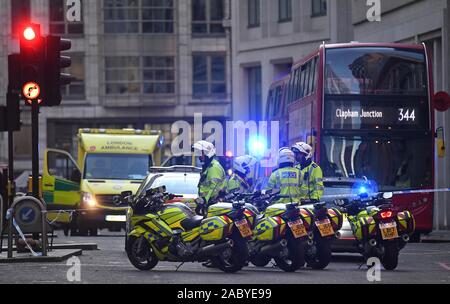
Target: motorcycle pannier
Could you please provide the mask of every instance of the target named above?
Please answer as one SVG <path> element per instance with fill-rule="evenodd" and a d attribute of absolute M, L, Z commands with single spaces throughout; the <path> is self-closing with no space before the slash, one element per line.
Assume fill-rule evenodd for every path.
<path fill-rule="evenodd" d="M 399 231 L 402 233 L 406 233 L 410 235 L 414 234 L 415 228 L 415 221 L 413 215 L 408 211 L 403 211 L 405 212 L 400 212 L 397 214 L 397 218 L 399 225 Z"/>

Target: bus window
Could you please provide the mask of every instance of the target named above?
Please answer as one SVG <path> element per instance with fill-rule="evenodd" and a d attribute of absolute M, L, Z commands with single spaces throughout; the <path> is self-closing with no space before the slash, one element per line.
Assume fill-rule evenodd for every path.
<path fill-rule="evenodd" d="M 293 72 L 293 76 L 291 77 L 290 86 L 290 90 L 289 99 L 290 103 L 294 102 L 297 98 L 297 83 L 298 85 L 297 77 L 299 69 L 297 69 Z"/>
<path fill-rule="evenodd" d="M 292 103 L 295 99 L 293 95 L 294 87 L 294 83 L 295 77 L 293 76 L 291 76 L 286 88 L 288 104 Z M 295 71 L 294 72 L 293 70 L 292 75 L 295 75 Z"/>
<path fill-rule="evenodd" d="M 314 95 L 316 88 L 316 82 L 318 78 L 318 57 L 315 57 L 313 61 L 313 65 L 312 70 L 313 71 L 312 78 L 311 87 L 311 91 Z"/>
<path fill-rule="evenodd" d="M 305 97 L 310 95 L 310 79 L 311 63 L 310 61 L 306 64 L 306 68 L 305 73 L 306 71 L 305 78 L 305 86 L 304 95 Z"/>
<path fill-rule="evenodd" d="M 299 99 L 303 98 L 305 95 L 305 87 L 306 69 L 306 65 L 304 65 L 301 67 L 301 71 L 300 86 L 300 94 Z"/>
<path fill-rule="evenodd" d="M 284 86 L 278 86 L 276 92 L 275 96 L 276 102 L 276 108 L 275 112 L 279 118 L 282 114 L 281 106 L 282 102 L 282 87 Z"/>

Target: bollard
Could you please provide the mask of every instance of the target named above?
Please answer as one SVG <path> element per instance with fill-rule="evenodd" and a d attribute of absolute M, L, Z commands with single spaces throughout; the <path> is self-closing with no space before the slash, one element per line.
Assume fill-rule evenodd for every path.
<path fill-rule="evenodd" d="M 9 209 L 8 212 L 10 212 L 9 219 L 8 218 L 9 223 L 8 230 L 8 250 L 7 255 L 8 259 L 13 258 L 13 215 L 14 217 L 13 209 Z"/>
<path fill-rule="evenodd" d="M 3 234 L 4 216 L 4 204 L 2 196 L 0 194 L 0 240 L 0 253 L 2 253 L 3 239 Z"/>
<path fill-rule="evenodd" d="M 47 256 L 47 240 L 48 242 L 47 235 L 47 221 L 46 223 L 47 217 L 47 212 L 46 210 L 42 210 L 41 214 L 42 222 L 42 256 Z"/>
<path fill-rule="evenodd" d="M 47 235 L 47 212 L 45 204 L 42 201 L 30 196 L 25 196 L 21 197 L 17 197 L 11 207 L 8 211 L 9 227 L 8 240 L 8 258 L 13 258 L 12 249 L 13 234 L 14 228 L 13 223 L 13 219 L 15 219 L 24 234 L 27 233 L 41 233 L 42 237 L 42 256 L 47 256 L 47 242 L 48 244 Z M 20 210 L 24 210 L 21 208 L 35 208 L 35 213 L 38 218 L 40 217 L 41 223 L 34 222 L 28 225 L 20 226 L 20 221 L 22 221 L 22 218 L 20 218 Z M 16 214 L 19 218 L 15 218 Z"/>

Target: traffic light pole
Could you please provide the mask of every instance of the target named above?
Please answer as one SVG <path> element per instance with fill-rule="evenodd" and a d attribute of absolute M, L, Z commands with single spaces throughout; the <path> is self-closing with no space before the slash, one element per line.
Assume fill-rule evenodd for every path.
<path fill-rule="evenodd" d="M 33 100 L 32 103 L 31 115 L 32 133 L 32 191 L 33 195 L 36 199 L 40 199 L 39 194 L 39 129 L 38 131 L 39 125 L 39 105 L 38 100 Z"/>

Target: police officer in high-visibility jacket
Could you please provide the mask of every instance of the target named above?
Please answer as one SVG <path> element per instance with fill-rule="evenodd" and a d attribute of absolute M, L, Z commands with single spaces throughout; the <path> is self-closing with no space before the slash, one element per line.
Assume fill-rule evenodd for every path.
<path fill-rule="evenodd" d="M 268 185 L 266 189 L 269 190 L 280 190 L 280 195 L 288 197 L 280 199 L 277 203 L 291 203 L 300 202 L 300 192 L 302 184 L 302 175 L 300 170 L 294 167 L 295 161 L 295 156 L 292 150 L 288 148 L 283 148 L 279 151 L 278 160 L 279 168 L 271 174 Z"/>
<path fill-rule="evenodd" d="M 225 171 L 219 162 L 215 158 L 216 154 L 216 150 L 213 144 L 206 141 L 199 141 L 193 145 L 193 152 L 199 156 L 200 161 L 202 164 L 202 170 L 200 180 L 198 186 L 198 194 L 199 198 L 195 201 L 197 205 L 196 213 L 204 214 L 209 204 L 216 199 L 221 191 L 225 191 L 227 183 Z"/>
<path fill-rule="evenodd" d="M 244 193 L 248 193 L 252 191 L 254 184 L 254 176 L 255 168 L 257 161 L 254 157 L 247 155 L 245 156 L 235 157 L 233 164 L 233 175 L 229 178 L 227 186 L 227 192 L 229 193 L 233 192 Z"/>
<path fill-rule="evenodd" d="M 322 198 L 324 190 L 323 178 L 323 174 L 321 168 L 312 160 L 313 152 L 313 148 L 309 145 L 303 142 L 300 142 L 293 145 L 292 150 L 295 154 L 296 160 L 298 163 L 296 167 L 302 172 L 303 180 L 301 190 L 301 200 L 308 200 L 313 203 L 317 202 Z"/>

